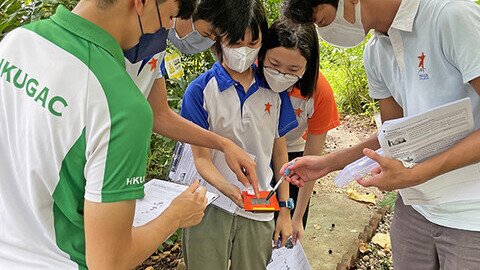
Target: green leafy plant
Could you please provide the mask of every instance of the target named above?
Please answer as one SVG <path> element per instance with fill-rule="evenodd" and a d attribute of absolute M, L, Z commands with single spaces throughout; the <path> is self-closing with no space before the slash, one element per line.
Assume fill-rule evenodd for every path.
<path fill-rule="evenodd" d="M 363 52 L 366 41 L 364 43 L 354 48 L 346 49 L 342 49 L 332 46 L 325 42 L 320 42 L 320 63 L 321 71 L 326 77 L 332 87 L 339 110 L 343 114 L 363 114 L 371 116 L 378 111 L 377 103 L 368 95 L 368 80 L 364 69 L 363 56 Z"/>
<path fill-rule="evenodd" d="M 64 5 L 66 8 L 71 9 L 77 4 L 78 0 L 26 0 L 22 1 L 18 0 L 5 0 L 0 3 L 0 41 L 5 35 L 5 34 L 17 27 L 40 19 L 47 18 L 53 15 L 58 5 Z"/>
<path fill-rule="evenodd" d="M 396 198 L 397 200 L 397 192 L 393 191 L 390 191 L 386 193 L 383 200 L 379 202 L 379 206 L 382 207 L 386 207 L 392 211 L 394 209 Z"/>

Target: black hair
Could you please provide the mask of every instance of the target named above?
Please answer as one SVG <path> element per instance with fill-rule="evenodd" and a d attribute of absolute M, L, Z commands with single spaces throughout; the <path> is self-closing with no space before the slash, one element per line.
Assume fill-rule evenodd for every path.
<path fill-rule="evenodd" d="M 176 17 L 183 19 L 188 19 L 192 17 L 195 9 L 195 7 L 197 4 L 197 0 L 176 0 L 177 3 L 178 1 L 179 7 L 179 11 Z M 162 2 L 162 0 L 159 1 Z"/>
<path fill-rule="evenodd" d="M 307 61 L 305 72 L 301 79 L 295 84 L 300 90 L 303 97 L 310 98 L 313 94 L 315 90 L 319 71 L 319 42 L 314 24 L 299 24 L 294 22 L 287 18 L 283 17 L 272 25 L 269 29 L 269 38 L 263 44 L 262 48 L 259 53 L 259 66 L 263 67 L 265 58 L 267 50 L 279 47 L 283 47 L 289 49 L 298 49 L 300 53 Z M 263 77 L 263 68 L 260 68 L 259 71 Z"/>
<path fill-rule="evenodd" d="M 262 30 L 263 20 L 267 22 L 264 9 L 261 1 L 255 0 L 199 0 L 199 2 L 193 16 L 193 21 L 201 19 L 211 23 L 216 32 L 217 35 L 227 40 L 229 44 L 233 44 L 244 38 L 243 37 L 249 27 L 256 38 L 257 38 L 259 28 L 264 36 L 266 32 Z M 268 30 L 268 23 L 266 28 Z"/>
<path fill-rule="evenodd" d="M 298 23 L 310 23 L 315 22 L 314 8 L 321 4 L 329 4 L 333 6 L 337 9 L 339 0 L 284 0 L 283 5 L 283 12 L 285 16 L 289 18 Z"/>
<path fill-rule="evenodd" d="M 239 41 L 244 39 L 245 33 L 247 30 L 251 30 L 252 40 L 257 40 L 262 36 L 262 45 L 268 38 L 268 22 L 265 10 L 261 0 L 242 0 L 244 4 L 249 7 L 246 11 L 249 16 L 245 18 L 247 23 L 245 29 L 238 39 L 233 39 L 232 36 L 222 36 L 221 38 L 217 38 L 216 42 L 212 48 L 212 51 L 219 61 L 223 61 L 222 53 L 222 49 L 221 44 L 226 40 L 228 45 L 233 45 Z M 231 1 L 239 1 L 237 0 L 225 0 L 226 2 Z"/>

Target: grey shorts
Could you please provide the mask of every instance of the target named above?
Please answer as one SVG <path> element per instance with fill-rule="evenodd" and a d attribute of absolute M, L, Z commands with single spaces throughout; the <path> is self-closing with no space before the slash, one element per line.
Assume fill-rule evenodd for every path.
<path fill-rule="evenodd" d="M 395 206 L 394 218 L 391 229 L 391 235 L 394 266 L 394 270 L 480 270 L 480 232 L 468 231 L 444 227 L 433 223 L 427 220 L 412 207 L 404 204 L 402 198 L 398 196 Z"/>

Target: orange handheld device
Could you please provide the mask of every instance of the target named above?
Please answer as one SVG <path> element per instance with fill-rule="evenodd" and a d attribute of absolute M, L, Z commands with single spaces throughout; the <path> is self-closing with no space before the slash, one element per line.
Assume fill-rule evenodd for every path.
<path fill-rule="evenodd" d="M 280 211 L 279 204 L 276 196 L 272 196 L 269 200 L 265 200 L 269 193 L 268 191 L 260 191 L 258 199 L 254 194 L 250 194 L 246 191 L 243 191 L 242 194 L 244 205 L 244 210 L 251 212 L 271 212 Z"/>

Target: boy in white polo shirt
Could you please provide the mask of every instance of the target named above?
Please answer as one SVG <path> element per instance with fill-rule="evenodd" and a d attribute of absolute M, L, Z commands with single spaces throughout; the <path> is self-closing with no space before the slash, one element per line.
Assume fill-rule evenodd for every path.
<path fill-rule="evenodd" d="M 338 46 L 353 47 L 362 42 L 369 29 L 375 29 L 375 33 L 365 47 L 364 60 L 372 98 L 380 99 L 380 109 L 383 121 L 421 113 L 438 106 L 467 97 L 471 99 L 475 124 L 475 131 L 453 147 L 411 168 L 404 168 L 401 162 L 380 156 L 371 150 L 379 147 L 376 137 L 349 149 L 318 158 L 307 157 L 298 159 L 292 167 L 294 174 L 288 179 L 296 183 L 313 180 L 328 173 L 342 168 L 347 164 L 362 156 L 362 152 L 379 163 L 380 168 L 372 179 L 363 179 L 358 182 L 365 186 L 376 186 L 383 190 L 402 189 L 413 188 L 422 193 L 422 183 L 435 186 L 435 177 L 457 169 L 461 172 L 468 164 L 479 168 L 480 156 L 480 97 L 480 8 L 475 2 L 460 0 L 423 0 L 383 1 L 380 6 L 377 0 L 313 1 L 288 0 L 285 7 L 287 15 L 299 21 L 311 21 L 317 23 L 319 35 L 326 41 Z M 480 265 L 480 196 L 466 194 L 461 190 L 478 188 L 480 173 L 474 181 L 466 182 L 451 176 L 451 186 L 444 190 L 458 198 L 441 204 L 427 205 L 404 205 L 401 195 L 397 200 L 394 219 L 391 231 L 395 269 L 478 269 Z"/>
<path fill-rule="evenodd" d="M 183 101 L 181 115 L 202 127 L 232 140 L 247 152 L 255 156 L 260 190 L 266 191 L 272 188 L 268 185 L 273 174 L 270 164 L 279 169 L 282 164 L 288 160 L 285 140 L 282 136 L 298 125 L 287 91 L 280 94 L 269 89 L 253 64 L 267 32 L 268 26 L 261 1 L 257 0 L 249 3 L 250 25 L 243 39 L 235 43 L 229 43 L 223 39 L 215 44 L 215 53 L 220 60 L 212 68 L 192 82 L 188 87 Z M 230 259 L 232 269 L 241 269 L 248 270 L 265 269 L 270 259 L 272 251 L 272 237 L 276 242 L 281 234 L 282 245 L 286 242 L 291 234 L 290 209 L 282 206 L 275 229 L 273 213 L 261 214 L 244 211 L 241 190 L 222 165 L 222 161 L 216 158 L 218 153 L 202 147 L 191 146 L 197 170 L 208 183 L 220 191 L 228 203 L 215 202 L 208 209 L 202 223 L 191 230 L 185 230 L 183 242 L 185 261 L 189 269 L 204 269 L 219 270 L 228 269 Z M 284 182 L 278 192 L 280 201 L 288 201 L 288 183 Z M 232 202 L 238 206 L 231 209 Z"/>

